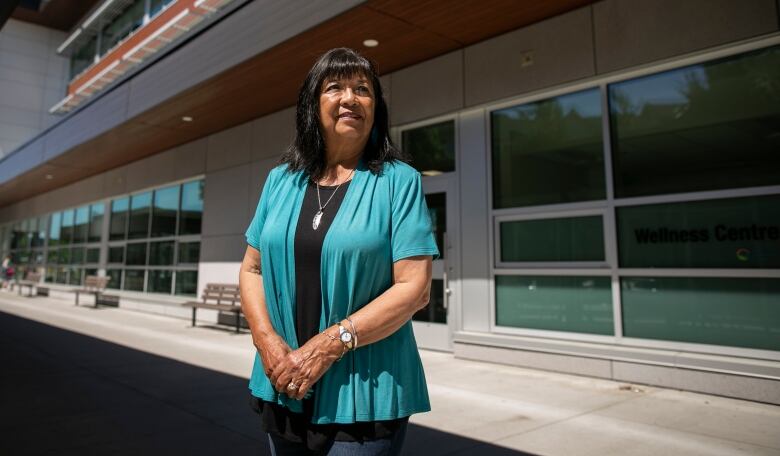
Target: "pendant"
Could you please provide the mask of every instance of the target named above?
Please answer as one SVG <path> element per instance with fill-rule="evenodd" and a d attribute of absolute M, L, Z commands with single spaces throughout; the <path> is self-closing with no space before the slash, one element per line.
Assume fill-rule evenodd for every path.
<path fill-rule="evenodd" d="M 320 209 L 315 215 L 313 219 L 312 228 L 315 230 L 317 230 L 321 220 L 323 213 Z"/>

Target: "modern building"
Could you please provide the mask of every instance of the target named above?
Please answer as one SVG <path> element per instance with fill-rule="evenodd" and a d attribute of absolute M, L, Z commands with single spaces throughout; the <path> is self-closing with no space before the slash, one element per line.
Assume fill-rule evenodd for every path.
<path fill-rule="evenodd" d="M 39 270 L 52 296 L 64 296 L 88 275 L 105 275 L 123 307 L 188 318 L 180 303 L 197 296 L 207 282 L 234 283 L 245 246 L 244 235 L 266 176 L 293 137 L 296 92 L 313 60 L 329 47 L 354 47 L 378 63 L 390 108 L 394 139 L 412 155 L 421 174 L 443 259 L 435 260 L 432 303 L 415 317 L 415 333 L 420 346 L 453 352 L 453 356 L 780 403 L 780 6 L 776 0 L 601 0 L 363 1 L 51 0 L 20 2 L 0 31 L 0 253 L 13 255 L 20 270 Z M 202 312 L 203 321 L 217 321 L 218 315 Z"/>

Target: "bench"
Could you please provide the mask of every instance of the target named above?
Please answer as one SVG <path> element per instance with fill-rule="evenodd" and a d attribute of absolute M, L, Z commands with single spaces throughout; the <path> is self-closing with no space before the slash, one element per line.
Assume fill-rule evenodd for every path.
<path fill-rule="evenodd" d="M 95 308 L 98 308 L 99 299 L 104 291 L 111 277 L 103 277 L 91 275 L 87 275 L 85 279 L 84 285 L 82 289 L 71 290 L 71 292 L 75 293 L 75 306 L 79 306 L 79 297 L 81 293 L 93 294 L 95 297 Z"/>
<path fill-rule="evenodd" d="M 18 293 L 21 297 L 23 287 L 28 287 L 29 291 L 28 296 L 31 297 L 33 296 L 33 288 L 36 288 L 40 282 L 41 274 L 33 271 L 28 271 L 26 274 L 25 279 L 17 281 L 16 284 L 18 287 Z"/>
<path fill-rule="evenodd" d="M 188 307 L 192 307 L 192 326 L 196 327 L 196 315 L 197 309 L 202 308 L 235 313 L 235 332 L 240 333 L 240 319 L 242 312 L 239 286 L 236 284 L 226 284 L 208 283 L 205 288 L 200 301 L 191 301 L 183 303 L 182 306 Z"/>

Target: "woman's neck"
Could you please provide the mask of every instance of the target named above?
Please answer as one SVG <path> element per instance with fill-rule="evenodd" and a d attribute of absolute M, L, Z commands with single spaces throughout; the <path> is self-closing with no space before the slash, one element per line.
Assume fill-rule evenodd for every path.
<path fill-rule="evenodd" d="M 358 165 L 362 152 L 362 147 L 358 149 L 354 147 L 350 148 L 326 148 L 325 155 L 325 168 L 319 180 L 320 185 L 336 185 L 343 182 L 349 178 L 353 171 Z"/>

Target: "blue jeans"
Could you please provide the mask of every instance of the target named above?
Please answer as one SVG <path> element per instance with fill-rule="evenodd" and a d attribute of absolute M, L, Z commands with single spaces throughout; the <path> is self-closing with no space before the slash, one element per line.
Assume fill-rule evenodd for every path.
<path fill-rule="evenodd" d="M 304 443 L 294 443 L 273 434 L 269 434 L 270 446 L 272 456 L 312 456 L 316 455 L 339 456 L 400 456 L 406 432 L 407 423 L 405 422 L 389 438 L 361 442 L 349 441 L 333 441 L 323 452 L 316 452 L 308 449 Z"/>

